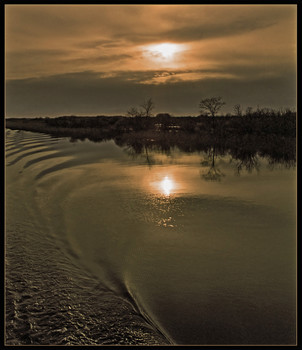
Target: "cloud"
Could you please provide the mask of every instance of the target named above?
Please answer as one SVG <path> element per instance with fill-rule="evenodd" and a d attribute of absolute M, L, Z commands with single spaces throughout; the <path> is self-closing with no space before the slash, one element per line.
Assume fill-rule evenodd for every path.
<path fill-rule="evenodd" d="M 205 70 L 200 70 L 196 71 L 183 71 L 171 72 L 155 73 L 151 79 L 143 80 L 139 83 L 146 84 L 156 85 L 161 84 L 173 84 L 186 81 L 190 82 L 197 81 L 212 79 L 235 79 L 237 78 L 235 74 L 224 72 Z"/>
<path fill-rule="evenodd" d="M 170 40 L 176 42 L 196 41 L 217 38 L 223 38 L 242 35 L 263 29 L 282 24 L 287 20 L 292 20 L 295 15 L 295 6 L 250 6 L 242 5 L 236 6 L 232 5 L 228 6 L 190 5 L 186 6 L 182 5 L 175 5 L 174 6 L 152 7 L 146 8 L 153 20 L 152 28 L 148 28 L 149 22 L 145 23 L 144 29 L 142 32 L 140 19 L 130 28 L 122 32 L 115 33 L 115 38 L 122 38 L 137 44 L 157 42 L 163 40 Z"/>
<path fill-rule="evenodd" d="M 95 39 L 97 40 L 88 40 L 82 41 L 76 44 L 76 45 L 78 48 L 91 49 L 100 47 L 107 48 L 113 48 L 120 47 L 120 45 L 124 44 L 119 40 L 99 39 Z"/>
<path fill-rule="evenodd" d="M 244 35 L 245 33 L 265 28 L 272 26 L 277 22 L 271 19 L 270 20 L 261 22 L 246 22 L 242 20 L 238 20 L 230 23 L 204 24 L 190 25 L 183 27 L 179 27 L 175 29 L 163 33 L 165 37 L 170 40 L 182 42 L 185 41 L 194 41 L 203 40 L 211 38 L 216 38 L 227 37 L 237 35 Z"/>
<path fill-rule="evenodd" d="M 240 103 L 244 105 L 270 107 L 276 108 L 283 107 L 295 108 L 295 99 L 296 95 L 294 73 L 288 76 L 270 77 L 261 77 L 261 79 L 247 80 L 227 78 L 209 78 L 202 80 L 180 80 L 164 84 L 140 84 L 139 82 L 149 80 L 153 77 L 170 76 L 174 75 L 164 71 L 150 72 L 117 72 L 110 76 L 92 72 L 71 73 L 42 78 L 13 80 L 8 81 L 6 85 L 6 117 L 27 116 L 55 116 L 67 114 L 82 115 L 125 114 L 129 107 L 138 105 L 148 97 L 152 97 L 156 105 L 155 114 L 164 111 L 178 115 L 198 115 L 198 104 L 201 98 L 220 95 L 228 102 L 223 112 L 232 111 L 233 104 Z"/>
<path fill-rule="evenodd" d="M 56 41 L 70 44 L 75 43 L 88 46 L 115 46 L 116 41 L 123 40 L 128 42 L 142 44 L 160 40 L 187 41 L 244 34 L 244 33 L 265 28 L 288 19 L 292 19 L 295 14 L 295 6 L 264 6 L 251 6 L 241 5 L 235 6 L 181 5 L 38 5 L 6 5 L 6 32 L 9 38 L 17 39 L 16 44 L 12 40 L 8 45 L 30 47 L 37 42 L 41 45 L 55 44 Z"/>
<path fill-rule="evenodd" d="M 106 55 L 92 56 L 76 58 L 69 58 L 61 59 L 61 62 L 63 62 L 75 64 L 83 64 L 87 63 L 92 64 L 98 63 L 96 64 L 103 63 L 121 61 L 126 59 L 131 58 L 131 55 L 125 54 L 121 54 L 117 55 Z"/>
<path fill-rule="evenodd" d="M 193 113 L 199 94 L 226 96 L 231 101 L 238 99 L 235 103 L 251 100 L 250 104 L 257 103 L 293 105 L 295 99 L 297 39 L 296 6 L 291 5 L 23 5 L 5 5 L 5 42 L 6 106 L 8 115 L 23 115 L 39 113 L 55 115 L 63 113 L 121 113 L 130 106 L 139 104 L 145 97 L 152 96 L 157 98 L 157 106 L 173 113 Z M 172 59 L 167 59 L 147 49 L 150 44 L 167 42 L 183 45 L 184 50 L 173 55 Z"/>

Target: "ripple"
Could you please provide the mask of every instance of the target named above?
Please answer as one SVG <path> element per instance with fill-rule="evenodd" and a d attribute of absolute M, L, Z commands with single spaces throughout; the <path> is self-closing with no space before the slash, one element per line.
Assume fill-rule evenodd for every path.
<path fill-rule="evenodd" d="M 21 176 L 12 176 L 19 160 L 28 156 L 34 156 L 39 152 L 54 150 L 46 144 L 43 150 L 37 147 L 43 147 L 43 143 L 22 148 L 31 150 L 15 158 L 11 163 L 7 180 L 6 265 L 6 298 L 5 302 L 6 318 L 6 345 L 151 345 L 168 344 L 167 339 L 149 324 L 137 309 L 134 301 L 121 281 L 117 281 L 120 285 L 120 292 L 112 291 L 98 278 L 85 269 L 77 257 L 69 251 L 65 241 L 61 241 L 59 235 L 52 233 L 53 227 L 48 226 L 48 220 L 54 220 L 55 216 L 47 217 L 48 199 L 40 196 L 48 193 L 49 198 L 59 196 L 58 187 L 52 186 L 52 192 L 46 185 L 45 192 L 41 191 L 47 182 L 35 183 L 36 169 Z M 41 164 L 43 170 L 37 175 L 41 177 L 58 170 L 63 170 L 76 164 L 74 160 L 63 162 L 47 169 L 49 158 L 63 156 L 62 151 L 56 154 L 32 159 L 26 163 L 26 167 L 35 164 Z M 10 137 L 21 140 L 25 133 L 11 132 Z M 64 186 L 63 178 L 56 184 Z M 65 186 L 67 193 L 71 188 Z M 58 210 L 52 214 L 60 215 Z M 57 202 L 51 203 L 55 207 Z"/>

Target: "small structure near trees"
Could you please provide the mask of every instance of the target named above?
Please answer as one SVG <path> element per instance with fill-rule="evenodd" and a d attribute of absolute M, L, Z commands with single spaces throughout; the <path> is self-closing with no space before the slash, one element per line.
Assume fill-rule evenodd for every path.
<path fill-rule="evenodd" d="M 158 113 L 156 116 L 156 118 L 163 119 L 167 119 L 171 118 L 171 115 L 168 113 Z"/>
<path fill-rule="evenodd" d="M 156 116 L 156 120 L 160 123 L 156 125 L 162 130 L 169 130 L 171 121 L 171 115 L 168 113 L 158 113 Z"/>

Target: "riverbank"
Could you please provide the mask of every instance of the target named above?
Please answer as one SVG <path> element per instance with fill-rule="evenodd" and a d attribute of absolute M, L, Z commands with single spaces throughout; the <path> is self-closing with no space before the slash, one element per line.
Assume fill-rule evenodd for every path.
<path fill-rule="evenodd" d="M 146 149 L 156 149 L 168 153 L 172 148 L 177 147 L 183 152 L 219 150 L 222 154 L 228 152 L 238 159 L 244 160 L 249 159 L 257 154 L 271 158 L 272 163 L 276 161 L 293 165 L 296 161 L 296 115 L 292 111 L 284 114 L 255 114 L 239 117 L 234 116 L 228 117 L 217 117 L 213 125 L 212 118 L 203 116 L 195 117 L 173 117 L 166 115 L 160 115 L 151 118 L 114 116 L 82 117 L 70 116 L 54 118 L 14 118 L 6 119 L 6 128 L 14 130 L 23 130 L 44 133 L 57 137 L 69 137 L 71 141 L 87 139 L 91 141 L 98 142 L 113 139 L 117 145 L 129 147 L 136 153 L 141 153 Z"/>
<path fill-rule="evenodd" d="M 101 139 L 107 137 L 111 138 L 126 133 L 130 133 L 142 131 L 153 133 L 164 132 L 182 132 L 198 134 L 202 136 L 212 134 L 221 137 L 227 137 L 231 135 L 270 135 L 272 134 L 287 137 L 296 137 L 296 113 L 289 111 L 282 114 L 277 112 L 263 113 L 255 113 L 243 116 L 218 116 L 214 118 L 206 116 L 190 117 L 173 117 L 168 114 L 159 114 L 155 117 L 141 117 L 107 116 L 86 117 L 78 116 L 65 116 L 53 118 L 9 118 L 5 120 L 7 128 L 49 133 L 57 136 L 84 137 L 97 138 Z"/>

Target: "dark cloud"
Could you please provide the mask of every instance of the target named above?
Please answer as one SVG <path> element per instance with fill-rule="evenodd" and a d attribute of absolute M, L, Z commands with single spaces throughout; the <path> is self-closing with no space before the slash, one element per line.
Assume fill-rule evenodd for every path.
<path fill-rule="evenodd" d="M 104 5 L 88 6 L 75 5 L 71 6 L 65 5 L 49 5 L 31 6 L 21 5 L 15 6 L 11 5 L 6 8 L 6 31 L 13 35 L 20 35 L 35 39 L 41 37 L 45 39 L 56 37 L 60 40 L 64 38 L 68 39 L 78 36 L 82 47 L 93 47 L 98 46 L 115 47 L 118 39 L 124 39 L 133 43 L 147 43 L 164 39 L 176 41 L 197 40 L 218 37 L 224 37 L 241 34 L 271 26 L 294 15 L 294 8 L 275 6 L 157 6 L 146 5 L 131 6 L 108 6 Z M 85 43 L 85 38 L 94 38 Z"/>
<path fill-rule="evenodd" d="M 131 58 L 133 56 L 126 54 L 120 54 L 118 55 L 102 55 L 86 57 L 76 58 L 69 58 L 61 59 L 61 61 L 63 61 L 67 63 L 77 64 L 81 64 L 90 63 L 88 64 L 103 63 L 117 61 L 119 61 Z"/>
<path fill-rule="evenodd" d="M 243 20 L 237 20 L 233 22 L 229 23 L 204 24 L 192 25 L 187 26 L 174 29 L 163 33 L 164 36 L 170 40 L 177 41 L 181 42 L 191 40 L 189 41 L 201 40 L 211 38 L 218 38 L 231 36 L 236 35 L 242 35 L 255 30 L 269 27 L 277 23 L 272 19 L 261 22 L 247 22 Z"/>
<path fill-rule="evenodd" d="M 165 29 L 159 25 L 154 25 L 153 29 L 138 31 L 130 27 L 123 31 L 115 34 L 115 39 L 122 38 L 134 43 L 142 44 L 162 40 L 178 42 L 194 41 L 217 38 L 221 38 L 238 35 L 243 35 L 258 30 L 268 28 L 293 17 L 295 9 L 290 7 L 254 6 L 197 6 L 185 7 L 183 11 L 175 6 L 171 7 L 171 11 L 164 11 L 154 18 L 154 23 L 166 23 L 171 29 Z"/>
<path fill-rule="evenodd" d="M 294 75 L 277 77 L 269 77 L 251 80 L 221 79 L 207 79 L 191 82 L 181 81 L 171 84 L 154 85 L 150 84 L 138 84 L 139 80 L 150 79 L 156 75 L 165 74 L 165 71 L 144 72 L 123 72 L 111 77 L 90 72 L 67 74 L 37 79 L 11 80 L 7 82 L 6 89 L 7 96 L 6 105 L 6 117 L 29 116 L 56 116 L 65 114 L 86 115 L 115 114 L 125 114 L 129 107 L 138 105 L 147 97 L 152 97 L 156 105 L 155 113 L 163 111 L 178 115 L 198 115 L 198 103 L 202 97 L 221 95 L 227 102 L 224 112 L 231 111 L 234 104 L 240 103 L 244 106 L 259 106 L 276 108 L 285 107 L 295 108 L 296 85 Z"/>
<path fill-rule="evenodd" d="M 36 60 L 55 59 L 68 56 L 70 54 L 70 50 L 56 49 L 30 49 L 26 50 L 12 51 L 6 52 L 6 63 L 9 68 L 12 69 L 12 67 L 18 65 L 21 61 L 24 65 L 24 62 L 31 61 L 36 62 Z"/>
<path fill-rule="evenodd" d="M 160 35 L 155 27 L 154 32 L 149 32 L 131 33 L 127 32 L 123 33 L 117 33 L 115 36 L 116 39 L 123 39 L 136 44 L 142 44 L 156 42 L 160 40 L 170 41 L 177 42 L 196 41 L 208 39 L 227 37 L 237 35 L 243 35 L 253 31 L 270 27 L 277 23 L 275 19 L 267 19 L 255 21 L 256 22 L 241 20 L 239 19 L 232 22 L 222 23 L 219 22 L 215 23 L 199 23 L 187 24 L 182 26 L 178 25 L 174 28 L 170 30 L 161 31 Z"/>
<path fill-rule="evenodd" d="M 109 48 L 113 48 L 118 47 L 122 44 L 121 41 L 117 40 L 110 40 L 102 39 L 104 40 L 98 39 L 96 40 L 86 40 L 76 44 L 76 47 L 86 49 L 91 49 L 99 47 Z"/>

